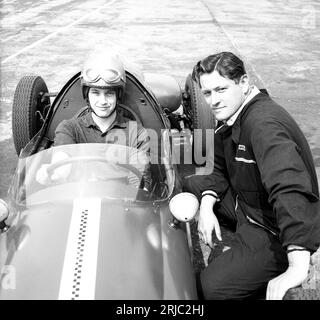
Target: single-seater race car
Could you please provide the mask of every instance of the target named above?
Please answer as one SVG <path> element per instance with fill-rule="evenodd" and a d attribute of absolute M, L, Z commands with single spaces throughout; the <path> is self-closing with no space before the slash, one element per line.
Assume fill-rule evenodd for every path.
<path fill-rule="evenodd" d="M 213 138 L 200 132 L 197 143 L 195 133 L 200 128 L 213 129 L 214 119 L 202 100 L 197 87 L 189 75 L 183 91 L 175 79 L 167 75 L 149 74 L 126 70 L 127 84 L 124 97 L 119 106 L 119 112 L 142 125 L 150 135 L 151 146 L 148 154 L 123 145 L 104 143 L 80 144 L 53 146 L 55 131 L 60 121 L 89 112 L 80 88 L 80 73 L 75 74 L 58 93 L 50 93 L 43 79 L 39 76 L 24 76 L 18 84 L 14 96 L 12 115 L 13 138 L 19 160 L 9 191 L 9 204 L 0 202 L 0 299 L 198 299 L 192 261 L 192 245 L 189 222 L 194 216 L 198 208 L 198 202 L 194 195 L 182 193 L 182 178 L 199 170 L 208 170 L 210 161 L 204 145 Z M 50 179 L 49 183 L 40 183 L 37 176 L 42 165 L 46 165 Z M 68 168 L 68 175 L 63 179 L 54 179 L 54 173 L 61 168 Z M 52 154 L 61 151 L 69 156 L 52 164 Z M 143 190 L 146 169 L 151 176 L 151 188 L 147 191 Z M 139 181 L 134 185 L 130 180 Z"/>

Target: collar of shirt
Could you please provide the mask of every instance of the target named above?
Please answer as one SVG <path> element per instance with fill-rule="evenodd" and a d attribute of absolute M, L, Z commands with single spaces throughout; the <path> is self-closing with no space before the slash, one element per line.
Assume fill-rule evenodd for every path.
<path fill-rule="evenodd" d="M 127 122 L 122 115 L 118 112 L 116 113 L 116 117 L 115 119 L 110 126 L 107 131 L 115 127 L 126 128 L 127 126 Z M 92 112 L 88 112 L 87 114 L 80 118 L 81 123 L 88 128 L 91 127 L 99 128 L 92 118 Z"/>
<path fill-rule="evenodd" d="M 262 94 L 259 89 L 255 86 L 252 86 L 251 92 L 250 93 L 241 106 L 237 111 L 229 120 L 224 122 L 220 122 L 220 125 L 215 131 L 216 134 L 223 134 L 229 130 L 233 131 L 232 132 L 232 139 L 236 145 L 237 143 L 238 145 L 239 141 L 241 128 L 240 127 L 240 119 L 241 119 L 240 115 L 244 109 L 246 109 L 255 99 L 258 95 Z"/>
<path fill-rule="evenodd" d="M 242 104 L 234 115 L 233 115 L 225 122 L 227 126 L 232 126 L 235 122 L 239 115 L 243 109 L 256 95 L 260 93 L 260 90 L 254 85 L 251 86 L 251 91 Z"/>

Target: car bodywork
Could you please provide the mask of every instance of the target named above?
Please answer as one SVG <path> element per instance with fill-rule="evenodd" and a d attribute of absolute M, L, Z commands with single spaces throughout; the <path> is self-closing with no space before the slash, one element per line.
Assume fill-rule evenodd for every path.
<path fill-rule="evenodd" d="M 5 221 L 9 229 L 0 234 L 0 262 L 1 274 L 0 299 L 196 299 L 197 295 L 192 260 L 190 226 L 176 222 L 169 209 L 169 203 L 174 195 L 181 192 L 184 166 L 176 164 L 174 146 L 182 147 L 172 133 L 171 112 L 177 110 L 183 102 L 181 89 L 176 81 L 169 76 L 147 75 L 127 71 L 127 87 L 120 108 L 125 115 L 133 118 L 157 134 L 151 152 L 151 168 L 154 179 L 154 193 L 146 198 L 139 199 L 134 189 L 129 189 L 108 175 L 119 175 L 120 171 L 115 162 L 99 163 L 99 152 L 105 155 L 109 145 L 85 144 L 52 147 L 56 127 L 61 121 L 82 113 L 86 106 L 80 89 L 80 72 L 72 77 L 55 97 L 54 101 L 40 111 L 41 128 L 21 150 L 18 165 L 10 189 L 10 215 Z M 42 164 L 50 162 L 51 154 L 58 148 L 68 151 L 79 162 L 74 179 L 42 187 L 36 180 L 37 171 Z M 91 177 L 103 165 L 110 166 L 106 174 L 108 178 Z M 184 148 L 191 149 L 189 137 L 184 137 Z M 42 101 L 49 98 L 50 93 L 42 93 Z"/>

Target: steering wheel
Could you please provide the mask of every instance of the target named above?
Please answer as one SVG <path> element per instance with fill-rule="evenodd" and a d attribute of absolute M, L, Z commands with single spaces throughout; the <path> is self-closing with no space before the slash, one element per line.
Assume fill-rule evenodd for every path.
<path fill-rule="evenodd" d="M 103 162 L 109 164 L 111 163 L 119 167 L 125 168 L 126 169 L 133 173 L 134 175 L 138 177 L 139 181 L 141 181 L 140 185 L 141 187 L 141 184 L 143 189 L 144 182 L 144 178 L 142 174 L 138 169 L 133 166 L 129 164 L 125 164 L 116 162 L 111 162 L 108 160 L 102 157 L 90 156 L 79 156 L 75 157 L 70 157 L 56 162 L 51 164 L 47 167 L 47 172 L 50 177 L 53 173 L 53 171 L 62 166 L 79 162 Z"/>

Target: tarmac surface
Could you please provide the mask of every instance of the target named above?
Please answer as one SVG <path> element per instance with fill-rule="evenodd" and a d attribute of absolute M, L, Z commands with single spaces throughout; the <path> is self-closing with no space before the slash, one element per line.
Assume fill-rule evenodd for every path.
<path fill-rule="evenodd" d="M 314 0 L 262 0 L 258 2 L 251 0 L 236 1 L 208 0 L 136 0 L 99 0 L 95 1 L 83 0 L 44 0 L 34 1 L 2 0 L 0 4 L 0 62 L 1 79 L 0 104 L 0 197 L 6 199 L 8 187 L 17 162 L 11 134 L 11 106 L 16 85 L 23 75 L 36 74 L 43 77 L 50 91 L 58 91 L 71 76 L 78 72 L 89 51 L 95 46 L 103 44 L 115 49 L 139 66 L 143 71 L 170 74 L 177 78 L 182 88 L 187 75 L 198 60 L 212 53 L 220 51 L 232 51 L 243 58 L 254 83 L 264 88 L 293 115 L 308 138 L 319 177 L 320 173 L 320 110 L 318 106 L 320 91 L 318 87 L 320 80 L 319 66 L 320 62 L 320 27 L 319 2 Z"/>

